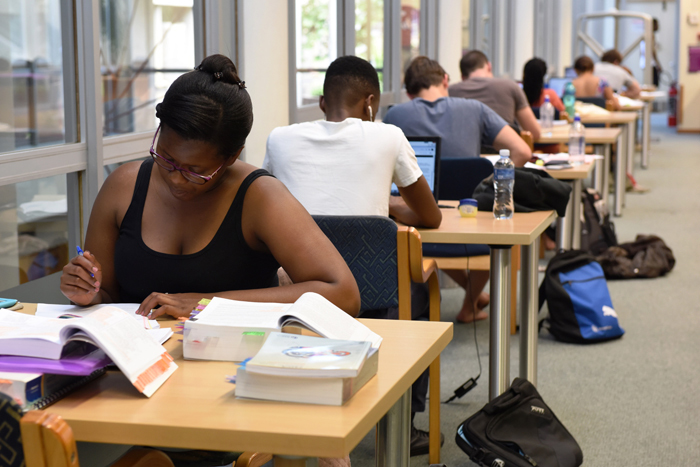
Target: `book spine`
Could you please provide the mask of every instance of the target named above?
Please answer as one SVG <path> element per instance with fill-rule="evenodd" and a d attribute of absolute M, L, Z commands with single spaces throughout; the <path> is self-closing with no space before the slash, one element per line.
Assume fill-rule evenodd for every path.
<path fill-rule="evenodd" d="M 72 375 L 73 381 L 51 393 L 44 394 L 41 398 L 34 401 L 25 403 L 22 407 L 26 410 L 37 410 L 42 409 L 50 405 L 64 397 L 72 391 L 105 374 L 105 368 L 101 368 L 86 376 L 77 377 Z M 47 375 L 51 377 L 55 375 Z"/>

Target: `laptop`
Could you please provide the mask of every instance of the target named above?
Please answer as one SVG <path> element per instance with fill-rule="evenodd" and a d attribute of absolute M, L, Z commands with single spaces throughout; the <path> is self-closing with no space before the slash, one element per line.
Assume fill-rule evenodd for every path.
<path fill-rule="evenodd" d="M 553 78 L 555 77 L 549 79 L 548 84 L 549 89 L 554 90 L 558 96 L 562 97 L 564 93 L 565 87 L 568 82 L 572 81 L 571 78 Z"/>
<path fill-rule="evenodd" d="M 420 168 L 437 202 L 439 193 L 440 155 L 440 137 L 423 137 L 409 136 L 407 138 L 415 153 Z M 392 183 L 391 192 L 392 195 L 399 195 L 398 187 Z"/>

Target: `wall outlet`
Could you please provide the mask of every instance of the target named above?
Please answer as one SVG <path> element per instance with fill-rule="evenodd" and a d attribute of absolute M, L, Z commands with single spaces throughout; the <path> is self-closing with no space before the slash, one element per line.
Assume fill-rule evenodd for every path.
<path fill-rule="evenodd" d="M 700 13 L 698 12 L 690 12 L 687 17 L 687 21 L 689 25 L 697 26 L 700 22 Z"/>

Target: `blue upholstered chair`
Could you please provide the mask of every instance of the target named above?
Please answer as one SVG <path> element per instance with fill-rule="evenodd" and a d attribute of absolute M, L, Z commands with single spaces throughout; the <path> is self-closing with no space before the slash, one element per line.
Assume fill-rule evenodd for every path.
<path fill-rule="evenodd" d="M 313 216 L 319 227 L 335 246 L 348 265 L 356 280 L 361 296 L 360 318 L 366 311 L 398 306 L 399 310 L 399 319 L 411 319 L 411 281 L 419 283 L 429 283 L 429 315 L 431 321 L 440 321 L 440 291 L 435 261 L 424 261 L 421 252 L 421 242 L 419 233 L 414 228 L 398 227 L 391 219 L 380 216 Z M 430 366 L 429 409 L 430 454 L 429 459 L 431 464 L 439 464 L 440 454 L 440 364 L 438 356 Z M 409 243 L 412 247 L 409 255 Z"/>

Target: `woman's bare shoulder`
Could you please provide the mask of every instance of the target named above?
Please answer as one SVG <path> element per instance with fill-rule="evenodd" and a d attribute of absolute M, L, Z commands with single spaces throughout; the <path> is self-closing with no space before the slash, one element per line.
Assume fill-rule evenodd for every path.
<path fill-rule="evenodd" d="M 96 202 L 102 209 L 109 210 L 115 213 L 117 218 L 121 219 L 128 208 L 131 201 L 136 183 L 137 176 L 142 163 L 141 161 L 134 161 L 122 165 L 115 169 L 106 179 L 100 191 Z"/>

